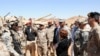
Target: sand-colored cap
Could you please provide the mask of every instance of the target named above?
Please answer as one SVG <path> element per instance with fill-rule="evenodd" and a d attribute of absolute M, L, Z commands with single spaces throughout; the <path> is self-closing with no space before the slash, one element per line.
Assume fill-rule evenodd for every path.
<path fill-rule="evenodd" d="M 88 22 L 87 18 L 81 18 L 76 21 L 83 24 L 87 24 Z"/>
<path fill-rule="evenodd" d="M 9 17 L 9 22 L 14 21 L 18 20 L 17 19 L 12 17 L 10 19 Z"/>
<path fill-rule="evenodd" d="M 65 22 L 65 20 L 63 19 L 59 19 L 59 22 Z"/>
<path fill-rule="evenodd" d="M 9 22 L 10 26 L 11 25 L 15 23 L 17 22 L 14 21 Z"/>

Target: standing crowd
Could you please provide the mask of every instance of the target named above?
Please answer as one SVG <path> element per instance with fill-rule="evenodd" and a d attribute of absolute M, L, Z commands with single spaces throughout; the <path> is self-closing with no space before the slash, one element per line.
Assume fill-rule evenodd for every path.
<path fill-rule="evenodd" d="M 21 21 L 16 18 L 16 20 L 8 20 L 4 22 L 2 26 L 0 26 L 0 56 L 100 56 L 100 13 L 98 12 L 91 12 L 87 14 L 88 18 L 80 18 L 77 20 L 76 20 L 74 24 L 73 24 L 69 27 L 66 25 L 64 19 L 62 19 L 58 21 L 48 21 L 48 25 L 44 25 L 43 23 L 38 24 L 38 26 L 34 24 L 32 24 L 32 20 L 31 19 L 27 22 L 25 24 L 21 24 L 20 22 Z M 4 52 L 6 53 L 3 53 Z"/>

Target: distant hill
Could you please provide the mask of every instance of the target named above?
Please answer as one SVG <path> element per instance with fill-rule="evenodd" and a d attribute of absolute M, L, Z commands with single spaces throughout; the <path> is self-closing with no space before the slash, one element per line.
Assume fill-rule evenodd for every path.
<path fill-rule="evenodd" d="M 74 16 L 65 20 L 66 24 L 68 24 L 68 26 L 69 26 L 75 22 L 77 20 L 82 18 L 86 18 L 83 16 Z"/>
<path fill-rule="evenodd" d="M 77 20 L 82 18 L 86 18 L 83 16 L 74 16 L 69 18 L 65 19 L 67 18 L 64 19 L 66 24 L 69 26 L 75 22 Z M 41 23 L 45 23 L 46 25 L 48 21 L 59 21 L 61 19 L 57 18 L 39 18 L 41 19 L 37 19 L 35 22 L 36 24 Z"/>

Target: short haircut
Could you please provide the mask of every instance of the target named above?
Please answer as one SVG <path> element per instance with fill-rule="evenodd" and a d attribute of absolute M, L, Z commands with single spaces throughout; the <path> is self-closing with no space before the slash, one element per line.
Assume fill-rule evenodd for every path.
<path fill-rule="evenodd" d="M 88 17 L 93 18 L 94 18 L 96 22 L 98 22 L 100 17 L 100 13 L 98 12 L 90 12 L 89 14 L 88 12 Z"/>

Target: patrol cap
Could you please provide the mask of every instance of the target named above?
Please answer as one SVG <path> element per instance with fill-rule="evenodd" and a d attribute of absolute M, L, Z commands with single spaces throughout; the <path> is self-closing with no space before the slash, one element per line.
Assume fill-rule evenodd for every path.
<path fill-rule="evenodd" d="M 18 23 L 20 22 L 16 20 L 15 21 L 11 21 L 8 23 L 12 24 L 14 23 Z"/>
<path fill-rule="evenodd" d="M 65 22 L 65 20 L 63 19 L 59 19 L 59 22 Z"/>
<path fill-rule="evenodd" d="M 87 18 L 79 18 L 77 21 L 78 23 L 87 24 L 88 22 Z"/>
<path fill-rule="evenodd" d="M 8 23 L 11 25 L 15 23 L 16 22 L 12 21 Z"/>
<path fill-rule="evenodd" d="M 38 24 L 41 26 L 44 26 L 44 24 L 42 23 Z"/>
<path fill-rule="evenodd" d="M 14 21 L 18 20 L 17 19 L 12 17 L 10 19 L 9 17 L 9 22 Z"/>

